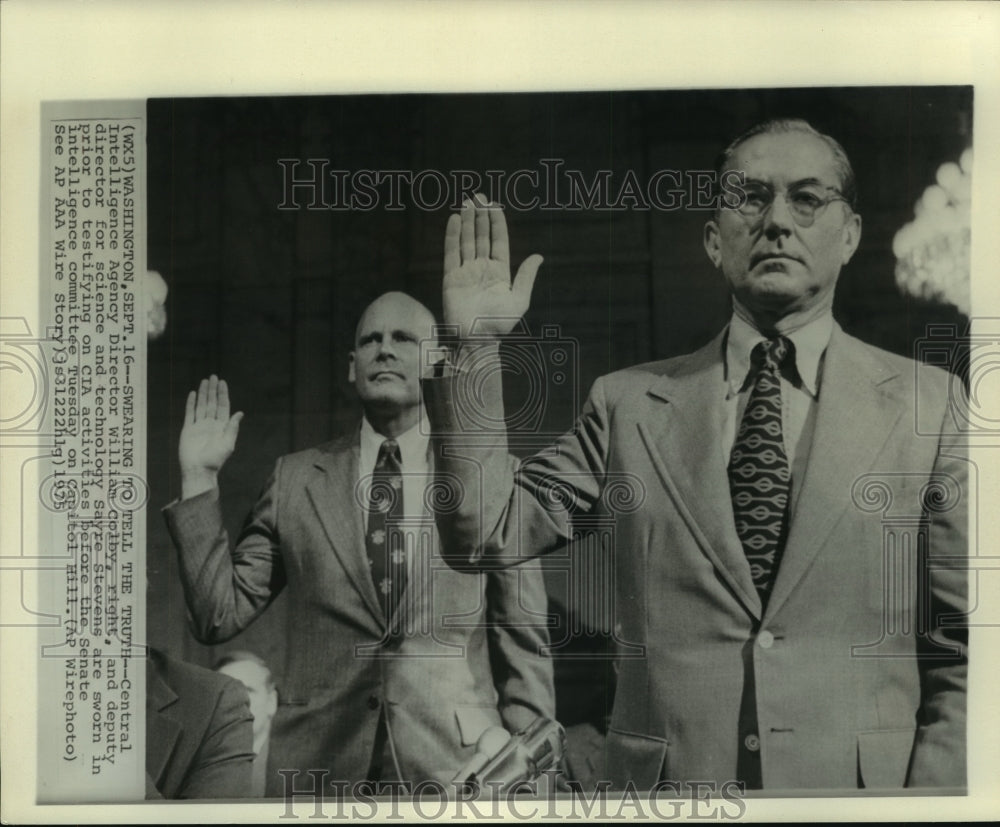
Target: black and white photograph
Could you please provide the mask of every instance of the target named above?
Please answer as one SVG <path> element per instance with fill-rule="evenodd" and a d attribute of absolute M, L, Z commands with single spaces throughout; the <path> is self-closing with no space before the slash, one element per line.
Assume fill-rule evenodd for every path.
<path fill-rule="evenodd" d="M 451 781 L 490 727 L 517 733 L 538 718 L 558 719 L 570 737 L 568 779 L 649 789 L 658 781 L 735 780 L 762 791 L 964 787 L 965 628 L 934 619 L 965 612 L 964 568 L 921 569 L 927 557 L 966 557 L 963 446 L 938 435 L 960 400 L 952 400 L 965 357 L 973 89 L 964 86 L 183 100 L 148 102 L 149 264 L 166 282 L 165 329 L 149 346 L 149 488 L 167 508 L 147 525 L 149 642 L 206 666 L 230 646 L 255 652 L 271 672 L 279 694 L 269 742 L 268 796 L 285 795 L 295 777 L 278 771 L 326 769 L 330 783 Z M 370 503 L 383 473 L 402 495 L 397 520 L 429 518 L 429 561 L 377 560 L 393 529 Z M 778 418 L 748 413 L 765 363 L 756 343 L 770 338 L 796 353 L 771 401 Z M 449 328 L 458 383 L 453 389 L 421 352 L 438 321 Z M 455 480 L 468 500 L 435 513 L 425 488 Z M 511 567 L 477 574 L 447 568 L 493 552 Z M 423 553 L 401 523 L 398 552 Z M 437 423 L 426 393 L 471 395 L 442 401 Z M 937 513 L 920 502 L 928 486 L 943 500 Z M 896 511 L 914 520 L 909 530 L 886 528 Z M 508 471 L 504 434 L 522 466 Z M 554 551 L 549 578 L 533 559 Z M 755 448 L 777 454 L 763 466 L 750 459 Z M 476 126 L 486 117 L 503 127 L 491 136 Z M 946 327 L 956 333 L 940 343 L 927 334 Z M 486 454 L 476 432 L 497 437 Z M 932 426 L 914 435 L 918 414 Z M 482 350 L 498 340 L 495 362 Z"/>
<path fill-rule="evenodd" d="M 39 513 L 5 557 L 21 613 L 4 609 L 4 638 L 39 651 L 31 787 L 20 793 L 36 818 L 173 819 L 371 818 L 404 812 L 412 820 L 746 819 L 830 817 L 810 801 L 888 821 L 933 813 L 995 814 L 996 711 L 988 698 L 998 617 L 991 534 L 995 326 L 978 264 L 994 239 L 982 212 L 983 169 L 995 170 L 996 83 L 973 71 L 793 74 L 810 49 L 790 47 L 757 21 L 725 61 L 787 61 L 785 73 L 760 68 L 725 82 L 716 74 L 619 71 L 605 82 L 523 79 L 492 45 L 470 82 L 407 77 L 405 56 L 369 87 L 342 54 L 350 79 L 275 82 L 172 84 L 168 72 L 126 94 L 42 94 L 34 117 L 35 261 L 36 320 L 6 297 L 0 368 L 21 382 L 19 354 L 36 352 L 45 391 L 9 395 L 0 436 L 21 514 Z M 4 714 L 4 778 L 16 752 Z M 400 7 L 388 3 L 370 19 L 383 26 Z M 430 20 L 455 5 L 426 3 Z M 639 3 L 646 23 L 669 21 Z"/>

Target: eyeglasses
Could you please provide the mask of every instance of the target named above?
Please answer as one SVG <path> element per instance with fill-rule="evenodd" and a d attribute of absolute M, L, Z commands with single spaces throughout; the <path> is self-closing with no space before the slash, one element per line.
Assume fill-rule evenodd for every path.
<path fill-rule="evenodd" d="M 784 200 L 796 224 L 802 227 L 807 227 L 813 224 L 818 214 L 831 203 L 839 200 L 850 205 L 849 200 L 834 187 L 811 184 L 804 184 L 787 189 L 784 193 Z M 744 198 L 732 208 L 748 219 L 758 219 L 773 205 L 776 195 L 772 187 L 762 182 L 747 181 L 742 187 Z M 828 191 L 835 193 L 828 196 L 822 194 Z"/>

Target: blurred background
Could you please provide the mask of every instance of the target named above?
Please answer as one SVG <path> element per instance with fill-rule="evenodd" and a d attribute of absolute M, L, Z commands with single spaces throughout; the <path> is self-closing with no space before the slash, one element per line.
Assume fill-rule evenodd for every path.
<path fill-rule="evenodd" d="M 659 170 L 712 170 L 717 153 L 735 136 L 766 117 L 802 117 L 841 142 L 856 168 L 863 233 L 860 249 L 841 276 L 834 313 L 847 332 L 889 350 L 910 356 L 930 325 L 950 325 L 963 333 L 968 309 L 968 185 L 973 105 L 971 86 L 446 95 L 394 95 L 150 100 L 148 104 L 148 265 L 167 285 L 165 325 L 148 350 L 148 472 L 152 506 L 148 518 L 148 642 L 189 661 L 209 665 L 230 648 L 252 650 L 271 666 L 280 694 L 286 634 L 283 596 L 250 628 L 226 646 L 204 647 L 190 638 L 174 550 L 156 509 L 180 493 L 176 448 L 187 392 L 212 371 L 229 380 L 234 406 L 246 412 L 237 449 L 221 477 L 226 526 L 235 535 L 278 456 L 325 441 L 355 424 L 361 413 L 347 379 L 347 358 L 357 317 L 369 300 L 389 289 L 405 290 L 440 314 L 441 248 L 450 203 L 432 211 L 416 207 L 404 188 L 400 210 L 281 209 L 286 172 L 279 159 L 329 159 L 328 169 L 442 171 L 531 170 L 544 174 L 541 159 L 557 159 L 591 183 L 599 170 L 609 170 L 612 200 L 630 170 L 643 185 Z M 544 397 L 535 426 L 553 434 L 569 428 L 592 381 L 603 373 L 635 363 L 687 352 L 707 342 L 728 319 L 727 290 L 701 248 L 705 210 L 508 209 L 514 265 L 533 252 L 545 255 L 526 322 L 531 334 L 553 324 L 570 363 L 565 382 L 542 370 Z M 559 716 L 562 723 L 600 722 L 610 708 L 614 677 L 609 657 L 615 648 L 609 615 L 571 589 L 557 554 L 548 575 L 559 656 L 556 661 Z M 511 410 L 517 411 L 532 377 L 510 372 Z M 303 162 L 294 173 L 301 179 L 312 172 Z"/>

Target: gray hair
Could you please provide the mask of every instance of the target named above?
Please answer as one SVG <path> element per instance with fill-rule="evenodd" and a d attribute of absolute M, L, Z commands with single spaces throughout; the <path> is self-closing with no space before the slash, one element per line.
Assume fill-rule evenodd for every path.
<path fill-rule="evenodd" d="M 833 138 L 820 132 L 805 120 L 795 118 L 770 119 L 754 126 L 734 139 L 719 156 L 716 165 L 717 179 L 727 167 L 737 148 L 750 139 L 760 135 L 771 134 L 802 133 L 810 135 L 822 141 L 831 151 L 836 169 L 840 179 L 840 191 L 853 211 L 856 207 L 857 192 L 854 171 L 846 153 L 840 143 Z"/>

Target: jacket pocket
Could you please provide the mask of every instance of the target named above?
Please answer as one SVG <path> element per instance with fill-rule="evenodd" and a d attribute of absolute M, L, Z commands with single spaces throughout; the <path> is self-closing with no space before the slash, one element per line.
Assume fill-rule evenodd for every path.
<path fill-rule="evenodd" d="M 459 732 L 460 741 L 463 746 L 475 745 L 481 734 L 488 728 L 496 726 L 502 726 L 499 714 L 496 707 L 468 705 L 455 707 L 455 715 Z"/>
<path fill-rule="evenodd" d="M 665 739 L 649 735 L 625 732 L 612 727 L 608 730 L 606 744 L 607 767 L 614 790 L 622 790 L 630 780 L 637 791 L 649 791 L 661 777 L 666 759 L 669 742 Z"/>
<path fill-rule="evenodd" d="M 911 728 L 900 729 L 870 731 L 858 733 L 858 771 L 861 788 L 869 789 L 902 788 L 905 783 L 916 731 Z"/>

